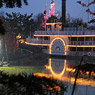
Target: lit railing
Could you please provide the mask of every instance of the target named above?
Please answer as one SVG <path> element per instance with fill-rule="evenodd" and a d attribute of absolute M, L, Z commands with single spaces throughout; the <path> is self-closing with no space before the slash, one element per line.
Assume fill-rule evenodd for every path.
<path fill-rule="evenodd" d="M 70 30 L 60 31 L 35 31 L 34 35 L 95 35 L 95 30 L 88 30 L 78 31 L 72 30 L 71 32 L 71 28 Z"/>
<path fill-rule="evenodd" d="M 70 44 L 68 45 L 95 45 L 95 41 L 72 41 L 68 43 Z"/>
<path fill-rule="evenodd" d="M 58 35 L 59 33 L 60 32 L 54 31 L 35 31 L 34 35 Z"/>

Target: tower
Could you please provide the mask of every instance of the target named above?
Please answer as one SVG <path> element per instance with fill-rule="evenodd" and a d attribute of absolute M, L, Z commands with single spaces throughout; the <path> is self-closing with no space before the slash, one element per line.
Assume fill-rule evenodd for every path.
<path fill-rule="evenodd" d="M 64 28 L 66 21 L 66 0 L 62 0 L 62 30 L 64 30 Z"/>

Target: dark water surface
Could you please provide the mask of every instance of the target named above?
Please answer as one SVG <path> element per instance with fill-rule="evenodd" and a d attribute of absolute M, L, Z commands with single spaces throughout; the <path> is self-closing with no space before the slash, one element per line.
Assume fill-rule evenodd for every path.
<path fill-rule="evenodd" d="M 46 73 L 48 74 L 53 76 L 51 77 L 54 77 L 59 80 L 62 80 L 67 86 L 68 84 L 68 91 L 64 93 L 66 94 L 64 95 L 71 95 L 72 90 L 74 81 L 75 80 L 75 76 L 74 69 L 72 69 L 80 63 L 80 60 L 70 60 L 70 59 L 68 60 L 64 59 L 50 58 L 48 59 L 48 63 L 49 64 L 45 65 L 46 69 L 46 71 L 42 73 Z M 76 84 L 75 94 L 73 95 L 95 95 L 95 80 L 92 79 L 94 78 L 89 78 L 88 74 L 82 74 L 84 75 L 80 75 L 77 80 L 77 86 Z M 83 61 L 82 64 L 83 64 L 87 61 Z"/>

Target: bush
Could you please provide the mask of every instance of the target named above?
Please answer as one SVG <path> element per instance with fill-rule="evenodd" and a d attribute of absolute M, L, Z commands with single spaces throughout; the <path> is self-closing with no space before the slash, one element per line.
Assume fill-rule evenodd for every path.
<path fill-rule="evenodd" d="M 59 82 L 56 80 L 51 79 L 43 77 L 42 78 L 40 77 L 35 76 L 32 74 L 26 75 L 28 74 L 23 73 L 16 75 L 15 74 L 9 75 L 5 74 L 7 73 L 0 72 L 0 95 L 47 95 L 47 93 L 57 93 L 57 95 L 60 90 L 64 92 L 66 89 L 66 87 L 60 82 Z"/>

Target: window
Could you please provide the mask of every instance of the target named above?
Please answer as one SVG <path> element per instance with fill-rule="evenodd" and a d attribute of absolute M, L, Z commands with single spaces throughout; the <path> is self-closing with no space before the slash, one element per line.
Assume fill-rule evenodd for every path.
<path fill-rule="evenodd" d="M 47 37 L 44 37 L 44 40 L 49 40 L 51 38 Z"/>
<path fill-rule="evenodd" d="M 78 46 L 77 51 L 83 51 L 83 48 L 79 47 Z"/>
<path fill-rule="evenodd" d="M 76 51 L 76 47 L 70 47 L 70 51 Z"/>
<path fill-rule="evenodd" d="M 71 37 L 71 41 L 77 41 L 77 37 Z"/>
<path fill-rule="evenodd" d="M 78 37 L 78 41 L 84 41 L 84 37 Z"/>

